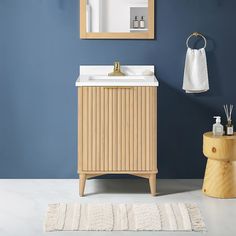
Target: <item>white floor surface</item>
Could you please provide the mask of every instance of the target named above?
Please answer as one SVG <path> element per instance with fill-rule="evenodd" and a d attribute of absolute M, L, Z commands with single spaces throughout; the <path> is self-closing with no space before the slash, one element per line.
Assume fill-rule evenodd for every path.
<path fill-rule="evenodd" d="M 153 198 L 149 193 L 149 188 L 147 180 L 141 179 L 106 179 L 88 180 L 86 184 L 86 196 L 80 198 L 78 192 L 78 180 L 10 180 L 0 179 L 0 236 L 39 236 L 43 235 L 54 236 L 72 236 L 76 235 L 85 236 L 128 236 L 136 235 L 149 236 L 153 235 L 160 236 L 174 236 L 179 235 L 188 236 L 192 235 L 223 236 L 236 236 L 236 199 L 230 199 L 226 200 L 211 198 L 203 195 L 201 191 L 202 180 L 158 180 L 158 193 L 160 194 Z M 121 203 L 132 202 L 147 203 L 156 202 L 160 203 L 169 202 L 196 202 L 200 206 L 208 231 L 203 233 L 193 232 L 57 232 L 45 233 L 43 230 L 43 223 L 48 203 L 71 202 L 75 201 L 84 202 L 106 202 Z"/>

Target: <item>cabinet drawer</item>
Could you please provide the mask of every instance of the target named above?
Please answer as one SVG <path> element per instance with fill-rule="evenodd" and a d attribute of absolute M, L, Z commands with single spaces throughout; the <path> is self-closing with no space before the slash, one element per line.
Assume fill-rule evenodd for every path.
<path fill-rule="evenodd" d="M 156 87 L 134 87 L 124 88 L 118 87 L 114 88 L 98 87 L 79 87 L 79 151 L 79 171 L 148 171 L 157 169 L 156 162 L 156 148 L 157 142 L 156 133 L 156 127 L 157 91 Z"/>

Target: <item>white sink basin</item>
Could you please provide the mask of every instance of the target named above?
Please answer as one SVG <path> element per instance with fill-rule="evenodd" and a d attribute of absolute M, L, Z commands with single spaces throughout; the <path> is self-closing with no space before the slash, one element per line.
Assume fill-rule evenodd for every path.
<path fill-rule="evenodd" d="M 133 80 L 138 81 L 144 81 L 145 79 L 145 77 L 143 76 L 107 76 L 100 75 L 96 76 L 89 76 L 88 80 L 91 81 L 101 81 L 99 82 L 107 81 L 105 82 L 113 80 L 114 81 L 135 81 Z"/>
<path fill-rule="evenodd" d="M 91 66 L 90 70 L 89 71 L 89 66 L 85 66 L 86 68 L 85 70 L 82 65 L 80 68 L 81 73 L 79 77 L 76 82 L 76 86 L 130 86 L 157 86 L 159 85 L 157 80 L 155 76 L 153 75 L 141 75 L 136 72 L 140 72 L 140 68 L 144 67 L 143 70 L 147 68 L 147 66 L 126 66 L 125 70 L 128 72 L 124 73 L 129 75 L 125 76 L 109 76 L 107 75 L 109 71 L 112 71 L 112 67 L 111 65 L 108 69 L 108 65 L 103 67 L 107 70 L 106 71 L 102 71 L 102 66 Z M 138 69 L 137 71 L 133 68 L 131 67 L 137 67 Z M 132 72 L 136 75 L 128 74 Z M 123 71 L 125 71 L 124 68 Z"/>

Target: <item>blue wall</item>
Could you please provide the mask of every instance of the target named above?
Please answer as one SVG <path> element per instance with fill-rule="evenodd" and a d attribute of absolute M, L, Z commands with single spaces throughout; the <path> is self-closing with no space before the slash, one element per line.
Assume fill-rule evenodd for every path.
<path fill-rule="evenodd" d="M 236 51 L 235 47 L 236 37 L 236 0 L 158 0 L 156 5 L 156 24 L 157 40 L 80 40 L 78 22 L 78 0 L 0 0 L 0 178 L 72 178 L 77 177 L 77 152 L 76 148 L 77 136 L 77 96 L 74 84 L 79 72 L 79 64 L 111 64 L 115 59 L 119 59 L 123 64 L 155 64 L 160 83 L 158 103 L 158 148 L 159 178 L 198 178 L 203 177 L 205 162 L 202 152 L 202 133 L 210 129 L 213 122 L 212 116 L 218 114 L 223 115 L 222 104 L 231 102 L 235 103 L 236 96 L 235 91 L 236 82 L 235 73 L 236 64 L 235 59 Z M 181 90 L 184 62 L 186 49 L 185 44 L 186 37 L 193 31 L 199 31 L 206 35 L 208 42 L 207 51 L 211 92 L 199 95 L 192 95 L 186 94 Z"/>

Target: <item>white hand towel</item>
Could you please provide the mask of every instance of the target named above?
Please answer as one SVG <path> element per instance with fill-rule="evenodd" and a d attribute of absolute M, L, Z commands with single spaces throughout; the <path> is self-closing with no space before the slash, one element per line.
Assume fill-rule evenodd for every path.
<path fill-rule="evenodd" d="M 187 50 L 185 64 L 184 74 L 183 85 L 183 89 L 186 90 L 186 93 L 200 93 L 209 90 L 208 74 L 207 65 L 206 55 L 205 50 L 204 48 L 198 49 L 194 49 L 188 48 Z"/>

